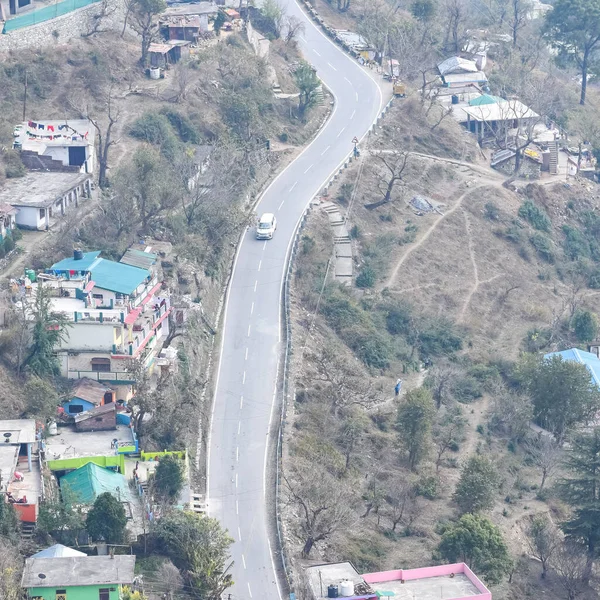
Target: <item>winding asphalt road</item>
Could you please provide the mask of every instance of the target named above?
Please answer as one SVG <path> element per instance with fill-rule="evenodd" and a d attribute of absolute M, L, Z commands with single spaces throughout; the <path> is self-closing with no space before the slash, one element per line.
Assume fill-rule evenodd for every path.
<path fill-rule="evenodd" d="M 317 70 L 319 76 L 337 99 L 331 117 L 313 141 L 273 182 L 263 195 L 257 208 L 257 213 L 271 212 L 276 215 L 278 227 L 273 239 L 267 242 L 255 240 L 253 227 L 247 230 L 238 249 L 225 306 L 222 341 L 208 445 L 207 500 L 209 515 L 217 518 L 236 541 L 232 548 L 234 587 L 229 590 L 232 600 L 276 600 L 282 597 L 275 569 L 280 567 L 276 541 L 271 539 L 272 516 L 267 501 L 267 462 L 270 440 L 276 439 L 279 405 L 278 383 L 282 358 L 281 327 L 281 298 L 283 278 L 290 248 L 298 223 L 307 205 L 338 169 L 353 148 L 352 139 L 366 134 L 383 107 L 382 93 L 374 78 L 330 41 L 293 0 L 285 0 L 288 15 L 295 15 L 307 24 L 299 40 L 303 55 Z"/>

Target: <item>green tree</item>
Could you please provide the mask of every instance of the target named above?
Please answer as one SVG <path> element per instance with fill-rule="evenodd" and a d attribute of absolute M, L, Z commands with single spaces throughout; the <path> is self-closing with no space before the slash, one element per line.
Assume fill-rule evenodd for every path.
<path fill-rule="evenodd" d="M 598 332 L 598 321 L 595 314 L 586 310 L 579 310 L 573 318 L 572 325 L 574 333 L 580 342 L 589 342 L 596 339 Z"/>
<path fill-rule="evenodd" d="M 238 93 L 231 91 L 227 91 L 221 98 L 219 102 L 219 107 L 225 123 L 232 129 L 234 133 L 243 139 L 250 139 L 252 131 L 258 119 L 259 113 L 259 107 L 246 90 L 245 93 Z"/>
<path fill-rule="evenodd" d="M 572 361 L 563 360 L 561 356 L 556 355 L 548 359 L 531 357 L 524 357 L 517 368 L 516 374 L 533 400 L 534 417 L 537 423 L 554 434 L 559 444 L 563 443 L 566 434 L 572 427 L 586 423 L 595 416 L 600 406 L 600 392 L 592 380 L 586 366 Z"/>
<path fill-rule="evenodd" d="M 2 497 L 0 503 L 0 535 L 14 541 L 17 537 L 17 533 L 19 528 L 19 521 L 17 517 L 16 512 L 11 504 L 4 501 L 4 497 Z"/>
<path fill-rule="evenodd" d="M 70 325 L 62 314 L 55 314 L 51 312 L 52 305 L 50 296 L 44 287 L 38 287 L 33 304 L 29 309 L 33 324 L 31 332 L 31 344 L 24 362 L 25 366 L 33 373 L 41 378 L 58 374 L 60 367 L 55 351 L 68 337 L 68 329 Z"/>
<path fill-rule="evenodd" d="M 91 537 L 96 540 L 103 537 L 106 542 L 115 544 L 124 542 L 125 537 L 127 520 L 125 510 L 121 502 L 110 493 L 106 492 L 99 495 L 87 515 L 85 527 Z"/>
<path fill-rule="evenodd" d="M 600 551 L 600 428 L 594 428 L 592 432 L 576 436 L 567 452 L 564 463 L 565 471 L 569 476 L 561 480 L 558 485 L 562 498 L 572 507 L 572 516 L 561 525 L 568 539 L 586 545 L 588 558 L 588 574 L 590 574 L 593 560 L 597 558 Z"/>
<path fill-rule="evenodd" d="M 166 514 L 159 520 L 154 523 L 153 534 L 163 550 L 183 573 L 187 584 L 197 597 L 207 600 L 220 600 L 224 591 L 233 584 L 232 576 L 229 572 L 232 565 L 229 549 L 234 540 L 222 528 L 217 520 L 191 512 L 174 510 Z"/>
<path fill-rule="evenodd" d="M 160 459 L 154 473 L 154 488 L 157 493 L 171 502 L 176 501 L 184 485 L 184 462 L 173 455 L 168 455 Z"/>
<path fill-rule="evenodd" d="M 57 407 L 59 403 L 59 397 L 54 386 L 46 380 L 34 376 L 29 378 L 24 387 L 25 396 L 27 400 L 26 414 L 30 417 L 45 420 L 55 416 Z"/>
<path fill-rule="evenodd" d="M 220 10 L 219 10 L 214 20 L 213 27 L 216 35 L 220 37 L 220 32 L 222 28 L 226 21 L 226 18 L 224 13 Z"/>
<path fill-rule="evenodd" d="M 307 61 L 302 61 L 295 71 L 294 74 L 296 82 L 300 92 L 299 101 L 299 111 L 302 116 L 309 107 L 313 105 L 316 97 L 316 91 L 320 84 L 320 81 L 314 68 Z"/>
<path fill-rule="evenodd" d="M 512 562 L 507 547 L 498 528 L 485 517 L 480 515 L 465 514 L 457 522 L 448 526 L 443 533 L 442 538 L 437 550 L 440 557 L 451 563 L 464 562 L 490 584 L 496 584 L 500 582 L 505 574 L 511 570 Z"/>
<path fill-rule="evenodd" d="M 406 393 L 404 403 L 398 408 L 397 426 L 400 443 L 408 453 L 409 466 L 413 471 L 416 466 L 426 455 L 429 450 L 431 442 L 431 431 L 435 408 L 430 390 L 424 387 Z"/>
<path fill-rule="evenodd" d="M 536 515 L 532 520 L 527 532 L 529 548 L 533 556 L 539 560 L 542 566 L 542 578 L 546 577 L 549 564 L 554 554 L 560 546 L 561 540 L 555 527 L 547 515 Z"/>
<path fill-rule="evenodd" d="M 51 536 L 59 542 L 68 545 L 75 544 L 78 534 L 85 529 L 85 516 L 81 508 L 75 505 L 73 501 L 73 493 L 64 485 L 61 491 L 61 498 L 57 500 L 48 499 L 40 505 L 38 519 L 36 525 L 37 529 Z"/>
<path fill-rule="evenodd" d="M 600 0 L 556 0 L 553 9 L 546 14 L 545 31 L 548 38 L 552 44 L 559 52 L 559 58 L 575 64 L 579 69 L 582 78 L 581 87 L 580 104 L 584 106 L 586 99 L 588 69 L 600 39 Z"/>
<path fill-rule="evenodd" d="M 132 9 L 132 18 L 133 27 L 140 36 L 141 40 L 141 55 L 140 62 L 142 66 L 146 66 L 148 62 L 149 47 L 158 38 L 158 25 L 156 21 L 157 16 L 166 10 L 167 6 L 165 0 L 133 0 Z"/>
<path fill-rule="evenodd" d="M 473 455 L 467 462 L 462 469 L 460 478 L 455 491 L 453 497 L 459 508 L 461 514 L 468 513 L 475 513 L 493 508 L 495 495 L 498 484 L 498 474 L 496 468 L 486 456 Z"/>
<path fill-rule="evenodd" d="M 410 7 L 410 11 L 413 16 L 418 20 L 426 23 L 430 22 L 435 15 L 436 9 L 435 3 L 431 0 L 414 0 Z"/>

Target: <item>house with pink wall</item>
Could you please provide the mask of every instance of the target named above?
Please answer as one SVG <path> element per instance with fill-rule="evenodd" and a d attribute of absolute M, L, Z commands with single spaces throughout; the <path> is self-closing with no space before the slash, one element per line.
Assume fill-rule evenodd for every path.
<path fill-rule="evenodd" d="M 389 597 L 402 600 L 491 600 L 491 593 L 466 564 L 460 563 L 411 569 L 401 569 L 364 574 L 360 575 L 350 562 L 312 566 L 305 570 L 315 600 L 323 600 L 327 598 L 346 598 L 350 600 L 370 600 Z"/>

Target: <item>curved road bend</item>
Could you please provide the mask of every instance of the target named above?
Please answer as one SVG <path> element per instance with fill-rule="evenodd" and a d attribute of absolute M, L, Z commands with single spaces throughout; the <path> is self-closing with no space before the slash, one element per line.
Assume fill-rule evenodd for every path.
<path fill-rule="evenodd" d="M 278 600 L 281 596 L 275 571 L 276 547 L 270 550 L 269 510 L 265 502 L 267 442 L 271 424 L 275 427 L 277 422 L 276 388 L 281 351 L 280 326 L 280 298 L 284 269 L 291 241 L 301 215 L 309 202 L 323 187 L 352 149 L 353 136 L 361 138 L 368 130 L 382 109 L 382 94 L 376 82 L 357 64 L 328 39 L 307 17 L 294 0 L 285 0 L 288 15 L 296 15 L 307 24 L 299 41 L 304 55 L 336 98 L 333 114 L 312 143 L 272 183 L 263 195 L 257 208 L 258 213 L 271 212 L 276 215 L 278 227 L 273 239 L 267 242 L 254 240 L 254 228 L 247 230 L 239 246 L 225 307 L 222 340 L 208 448 L 207 498 L 210 516 L 217 518 L 235 540 L 232 548 L 234 587 L 228 590 L 234 600 Z"/>

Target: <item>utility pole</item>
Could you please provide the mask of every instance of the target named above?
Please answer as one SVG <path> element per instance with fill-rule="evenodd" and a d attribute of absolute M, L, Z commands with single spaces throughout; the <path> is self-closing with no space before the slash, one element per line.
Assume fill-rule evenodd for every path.
<path fill-rule="evenodd" d="M 26 119 L 27 96 L 28 82 L 27 73 L 27 69 L 25 69 L 25 75 L 24 90 L 23 111 L 23 121 L 27 120 Z"/>

